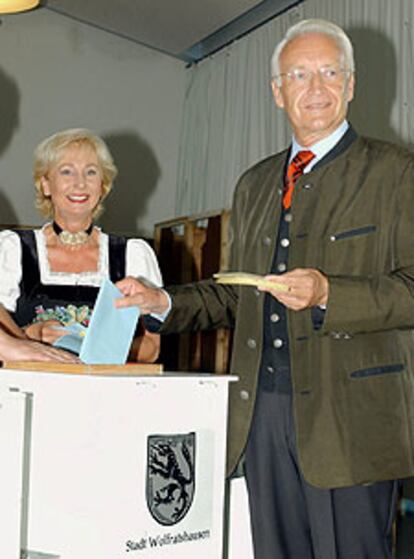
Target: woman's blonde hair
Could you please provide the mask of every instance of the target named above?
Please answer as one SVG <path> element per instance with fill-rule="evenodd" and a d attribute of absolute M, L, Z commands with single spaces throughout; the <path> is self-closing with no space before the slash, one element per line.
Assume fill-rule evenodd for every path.
<path fill-rule="evenodd" d="M 50 218 L 54 216 L 54 211 L 53 204 L 50 197 L 45 196 L 41 183 L 42 177 L 46 177 L 50 170 L 61 158 L 65 150 L 73 145 L 78 146 L 90 146 L 96 153 L 100 169 L 103 179 L 102 189 L 103 191 L 102 196 L 93 214 L 93 218 L 97 218 L 102 213 L 103 209 L 102 201 L 106 198 L 112 188 L 113 182 L 118 172 L 106 143 L 97 135 L 87 129 L 78 128 L 65 130 L 56 133 L 42 141 L 37 147 L 34 153 L 33 177 L 36 190 L 36 207 L 45 217 Z"/>

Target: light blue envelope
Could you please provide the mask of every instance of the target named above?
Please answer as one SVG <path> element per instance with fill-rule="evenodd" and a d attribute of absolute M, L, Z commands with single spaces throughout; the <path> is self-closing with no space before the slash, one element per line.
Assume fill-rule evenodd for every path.
<path fill-rule="evenodd" d="M 123 296 L 120 291 L 109 279 L 104 279 L 101 285 L 90 320 L 89 326 L 86 328 L 78 324 L 69 325 L 64 329 L 70 332 L 57 340 L 52 345 L 77 353 L 84 364 L 124 364 L 127 359 L 140 314 L 137 306 L 119 309 L 115 307 L 115 300 Z"/>
<path fill-rule="evenodd" d="M 54 346 L 59 348 L 64 349 L 79 355 L 83 341 L 86 335 L 88 328 L 78 323 L 74 323 L 66 326 L 60 326 L 52 327 L 56 330 L 61 330 L 64 334 L 53 343 Z"/>

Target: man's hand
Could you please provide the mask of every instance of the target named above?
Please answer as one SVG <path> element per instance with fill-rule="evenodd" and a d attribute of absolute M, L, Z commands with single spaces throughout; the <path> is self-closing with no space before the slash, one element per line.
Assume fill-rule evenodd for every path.
<path fill-rule="evenodd" d="M 268 292 L 288 308 L 296 311 L 319 305 L 326 305 L 328 300 L 329 288 L 329 283 L 327 277 L 317 270 L 310 268 L 298 268 L 281 275 L 268 275 L 265 279 L 281 284 L 285 285 L 289 288 L 285 291 L 278 290 L 267 287 L 259 287 L 260 290 Z"/>
<path fill-rule="evenodd" d="M 169 306 L 168 297 L 162 289 L 158 288 L 149 287 L 132 277 L 127 277 L 117 283 L 116 285 L 125 296 L 116 301 L 116 306 L 120 308 L 132 306 L 138 306 L 142 315 L 154 313 L 160 315 L 164 314 L 168 310 Z"/>

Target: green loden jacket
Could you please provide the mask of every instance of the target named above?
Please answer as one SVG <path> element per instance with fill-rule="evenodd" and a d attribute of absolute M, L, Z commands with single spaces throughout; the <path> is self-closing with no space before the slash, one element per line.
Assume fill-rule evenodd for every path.
<path fill-rule="evenodd" d="M 288 312 L 288 324 L 295 424 L 301 469 L 308 482 L 318 487 L 333 488 L 412 476 L 414 470 L 414 155 L 392 144 L 356 136 L 344 151 L 299 179 L 293 195 L 289 268 L 310 267 L 320 269 L 329 278 L 329 299 L 322 328 L 315 331 L 309 310 Z M 230 287 L 207 281 L 169 288 L 172 299 L 172 310 L 161 332 L 230 327 L 235 329 L 231 369 L 240 379 L 230 387 L 228 451 L 228 473 L 233 472 L 244 451 L 252 418 L 262 350 L 264 295 L 251 287 Z M 277 226 L 280 215 L 283 172 L 287 155 L 286 151 L 261 161 L 242 176 L 235 191 L 231 225 L 231 270 L 268 274 L 275 249 Z"/>

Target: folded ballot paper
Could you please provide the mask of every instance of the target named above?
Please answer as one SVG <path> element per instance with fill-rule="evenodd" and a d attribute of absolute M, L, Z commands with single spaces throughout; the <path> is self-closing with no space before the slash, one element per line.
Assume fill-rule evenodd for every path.
<path fill-rule="evenodd" d="M 213 275 L 213 276 L 217 283 L 223 284 L 242 285 L 260 286 L 267 287 L 280 291 L 288 291 L 288 286 L 274 281 L 265 279 L 265 277 L 260 275 L 250 273 L 242 272 L 226 272 L 222 273 L 217 273 Z"/>
<path fill-rule="evenodd" d="M 76 323 L 61 328 L 65 334 L 54 342 L 53 346 L 77 353 L 84 364 L 122 364 L 126 362 L 140 313 L 137 306 L 119 309 L 115 307 L 115 300 L 123 295 L 120 291 L 108 278 L 103 280 L 95 304 L 88 328 Z"/>

